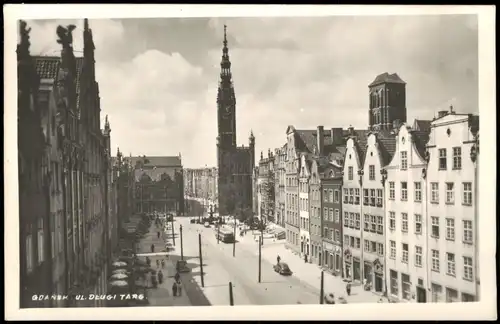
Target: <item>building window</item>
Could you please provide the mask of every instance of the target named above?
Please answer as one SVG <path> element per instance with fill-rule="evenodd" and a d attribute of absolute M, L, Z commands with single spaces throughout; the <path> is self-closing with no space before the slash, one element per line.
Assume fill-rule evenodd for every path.
<path fill-rule="evenodd" d="M 401 201 L 407 201 L 408 196 L 407 183 L 408 182 L 401 182 Z"/>
<path fill-rule="evenodd" d="M 410 300 L 411 298 L 411 289 L 410 276 L 406 274 L 402 273 L 401 275 L 402 281 L 402 298 L 406 300 Z"/>
<path fill-rule="evenodd" d="M 439 218 L 434 216 L 431 216 L 431 221 L 432 231 L 431 236 L 434 238 L 439 238 Z"/>
<path fill-rule="evenodd" d="M 329 200 L 330 202 L 334 202 L 334 195 L 333 190 L 329 190 Z"/>
<path fill-rule="evenodd" d="M 329 232 L 330 236 L 329 234 L 329 239 L 333 241 L 335 239 L 334 234 L 334 230 L 332 229 L 330 229 L 330 234 Z"/>
<path fill-rule="evenodd" d="M 354 195 L 355 195 L 355 199 L 354 201 L 355 205 L 359 205 L 360 203 L 360 190 L 359 188 L 355 188 Z"/>
<path fill-rule="evenodd" d="M 384 226 L 383 221 L 383 216 L 377 216 L 377 233 L 381 235 L 383 235 L 383 230 Z"/>
<path fill-rule="evenodd" d="M 414 215 L 415 219 L 415 234 L 422 234 L 422 216 L 420 214 L 416 214 Z"/>
<path fill-rule="evenodd" d="M 353 180 L 353 168 L 354 167 L 350 166 L 348 168 L 348 180 Z"/>
<path fill-rule="evenodd" d="M 473 221 L 468 220 L 464 220 L 463 223 L 463 242 L 465 243 L 472 244 L 473 242 L 472 222 Z"/>
<path fill-rule="evenodd" d="M 464 275 L 463 279 L 468 281 L 472 281 L 473 279 L 473 265 L 472 258 L 470 257 L 465 257 L 464 255 L 463 259 L 464 265 Z"/>
<path fill-rule="evenodd" d="M 396 219 L 395 212 L 391 211 L 389 213 L 389 229 L 391 230 L 395 230 L 396 228 Z"/>
<path fill-rule="evenodd" d="M 26 252 L 26 269 L 27 273 L 31 273 L 31 272 L 33 269 L 33 243 L 31 234 L 30 234 L 26 236 L 26 248 L 25 246 Z"/>
<path fill-rule="evenodd" d="M 420 246 L 415 246 L 415 265 L 418 267 L 422 267 L 422 247 Z"/>
<path fill-rule="evenodd" d="M 455 239 L 455 220 L 451 218 L 447 218 L 446 221 L 446 239 L 449 240 L 454 241 Z"/>
<path fill-rule="evenodd" d="M 354 203 L 354 189 L 352 188 L 350 189 L 349 190 L 349 203 L 352 204 Z"/>
<path fill-rule="evenodd" d="M 360 242 L 360 238 L 355 237 L 357 238 L 355 238 L 356 243 L 355 247 L 358 249 L 360 249 L 360 244 L 361 246 Z"/>
<path fill-rule="evenodd" d="M 464 293 L 460 294 L 462 295 L 462 302 L 474 302 L 474 296 L 469 294 Z"/>
<path fill-rule="evenodd" d="M 377 252 L 379 256 L 383 256 L 384 254 L 384 245 L 382 243 L 378 243 L 377 246 Z"/>
<path fill-rule="evenodd" d="M 376 221 L 377 223 L 376 216 L 374 215 L 370 215 L 371 228 L 370 231 L 372 232 L 376 232 L 377 228 L 377 224 Z"/>
<path fill-rule="evenodd" d="M 366 252 L 370 252 L 370 241 L 366 240 L 363 242 L 365 243 L 364 246 L 364 251 Z"/>
<path fill-rule="evenodd" d="M 373 165 L 369 165 L 369 180 L 375 180 L 375 166 Z"/>
<path fill-rule="evenodd" d="M 421 202 L 422 200 L 422 195 L 421 182 L 414 182 L 415 196 L 415 202 Z"/>
<path fill-rule="evenodd" d="M 355 213 L 355 227 L 356 229 L 360 229 L 360 215 L 359 213 Z"/>
<path fill-rule="evenodd" d="M 369 231 L 370 223 L 370 216 L 368 214 L 364 214 L 364 231 Z"/>
<path fill-rule="evenodd" d="M 431 202 L 434 203 L 439 203 L 439 184 L 436 182 L 432 182 L 431 185 Z"/>
<path fill-rule="evenodd" d="M 457 290 L 449 288 L 446 288 L 446 301 L 447 303 L 451 303 L 458 302 L 458 294 Z"/>
<path fill-rule="evenodd" d="M 339 190 L 335 190 L 334 193 L 334 201 L 335 203 L 339 203 L 340 199 Z"/>
<path fill-rule="evenodd" d="M 355 215 L 354 213 L 350 213 L 349 216 L 349 224 L 351 228 L 355 228 Z"/>
<path fill-rule="evenodd" d="M 432 302 L 440 302 L 442 291 L 442 286 L 437 284 L 432 283 L 431 286 L 432 298 Z"/>
<path fill-rule="evenodd" d="M 466 205 L 472 205 L 472 183 L 468 182 L 464 182 L 463 185 L 463 204 Z"/>
<path fill-rule="evenodd" d="M 402 216 L 401 231 L 405 233 L 409 232 L 408 231 L 408 214 L 406 213 L 402 213 L 401 216 Z"/>
<path fill-rule="evenodd" d="M 335 242 L 340 243 L 341 238 L 340 233 L 340 231 L 339 230 L 335 230 Z"/>
<path fill-rule="evenodd" d="M 376 203 L 378 207 L 383 207 L 383 193 L 382 189 L 377 189 L 377 201 Z"/>
<path fill-rule="evenodd" d="M 340 223 L 340 211 L 337 209 L 335 209 L 335 223 Z"/>
<path fill-rule="evenodd" d="M 446 153 L 446 149 L 439 149 L 439 170 L 446 170 L 447 168 L 447 162 Z"/>
<path fill-rule="evenodd" d="M 328 208 L 324 208 L 323 211 L 323 218 L 326 222 L 328 219 Z"/>
<path fill-rule="evenodd" d="M 369 190 L 367 189 L 363 189 L 363 195 L 364 201 L 364 205 L 368 205 L 369 203 Z"/>
<path fill-rule="evenodd" d="M 455 268 L 455 254 L 451 253 L 447 253 L 447 275 L 454 276 L 455 276 L 456 271 Z"/>
<path fill-rule="evenodd" d="M 453 204 L 454 202 L 454 183 L 446 183 L 446 203 L 449 204 Z"/>
<path fill-rule="evenodd" d="M 44 231 L 43 224 L 44 226 L 43 218 L 39 218 L 38 221 L 37 241 L 38 251 L 38 262 L 39 264 L 43 262 L 44 260 Z"/>
<path fill-rule="evenodd" d="M 396 296 L 398 296 L 398 274 L 396 271 L 392 270 L 390 270 L 390 283 L 391 295 Z"/>
<path fill-rule="evenodd" d="M 440 270 L 439 250 L 433 250 L 435 249 L 431 250 L 432 256 L 432 271 L 434 271 L 439 272 Z"/>
<path fill-rule="evenodd" d="M 454 147 L 453 150 L 453 170 L 460 170 L 461 168 L 461 161 L 462 163 L 461 154 L 461 147 Z"/>
<path fill-rule="evenodd" d="M 348 212 L 344 212 L 344 227 L 349 227 L 349 214 Z"/>
<path fill-rule="evenodd" d="M 389 199 L 394 200 L 395 198 L 395 182 L 389 182 Z"/>
<path fill-rule="evenodd" d="M 408 263 L 409 254 L 408 245 L 407 243 L 402 243 L 402 262 L 404 263 Z"/>
<path fill-rule="evenodd" d="M 396 242 L 391 240 L 390 243 L 390 257 L 391 259 L 395 259 L 396 257 Z"/>
<path fill-rule="evenodd" d="M 401 154 L 401 168 L 402 170 L 406 170 L 407 168 L 408 161 L 407 160 L 407 152 L 405 151 L 403 151 L 399 154 Z"/>
<path fill-rule="evenodd" d="M 348 189 L 346 188 L 343 189 L 344 195 L 344 204 L 348 204 Z"/>
<path fill-rule="evenodd" d="M 344 235 L 344 246 L 347 247 L 349 246 L 349 237 L 348 235 Z"/>

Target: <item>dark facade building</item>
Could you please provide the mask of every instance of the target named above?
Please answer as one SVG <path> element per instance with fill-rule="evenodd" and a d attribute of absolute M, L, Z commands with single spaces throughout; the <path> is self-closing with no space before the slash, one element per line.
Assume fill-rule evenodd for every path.
<path fill-rule="evenodd" d="M 221 65 L 220 79 L 217 98 L 218 126 L 217 148 L 218 170 L 218 188 L 219 192 L 218 196 L 219 214 L 226 215 L 233 213 L 239 208 L 251 210 L 253 198 L 252 185 L 252 175 L 255 164 L 255 137 L 250 133 L 249 142 L 249 147 L 238 147 L 236 140 L 236 99 L 233 84 L 231 70 L 231 63 L 229 59 L 225 25 L 224 32 L 223 51 Z"/>
<path fill-rule="evenodd" d="M 377 130 L 392 130 L 394 121 L 398 120 L 406 123 L 407 119 L 406 100 L 406 84 L 396 73 L 390 74 L 386 72 L 377 76 L 373 82 L 369 86 L 369 123 L 370 129 Z"/>
<path fill-rule="evenodd" d="M 275 168 L 275 157 L 270 149 L 268 152 L 268 157 L 264 158 L 261 151 L 261 158 L 259 162 L 258 181 L 257 179 L 258 187 L 259 209 L 258 213 L 259 218 L 266 222 L 276 222 L 274 215 L 275 209 L 275 174 L 274 176 Z"/>
<path fill-rule="evenodd" d="M 136 213 L 142 213 L 159 212 L 172 213 L 176 215 L 180 215 L 184 213 L 184 183 L 181 156 L 131 157 L 130 162 L 134 169 L 134 195 L 135 209 Z"/>
<path fill-rule="evenodd" d="M 112 254 L 111 238 L 117 230 L 114 226 L 113 214 L 110 210 L 110 172 L 109 163 L 110 128 L 107 120 L 103 131 L 100 127 L 100 105 L 98 85 L 95 79 L 94 45 L 91 31 L 85 18 L 83 35 L 84 41 L 84 56 L 79 58 L 73 56 L 72 33 L 76 26 L 58 27 L 56 31 L 62 49 L 60 57 L 35 56 L 30 64 L 33 74 L 30 81 L 26 81 L 27 69 L 27 36 L 25 32 L 19 51 L 25 63 L 19 65 L 25 70 L 20 73 L 19 89 L 26 93 L 27 85 L 32 86 L 36 81 L 38 93 L 31 100 L 33 113 L 42 117 L 37 121 L 43 132 L 42 142 L 45 146 L 44 156 L 38 169 L 31 165 L 33 175 L 45 175 L 42 182 L 45 186 L 43 200 L 37 201 L 38 197 L 33 197 L 24 206 L 36 206 L 36 214 L 43 216 L 37 222 L 36 241 L 24 232 L 32 233 L 21 227 L 21 237 L 27 238 L 21 244 L 21 251 L 28 249 L 26 263 L 21 268 L 21 292 L 34 288 L 29 279 L 35 264 L 40 264 L 41 269 L 35 280 L 38 286 L 30 292 L 21 295 L 21 307 L 41 307 L 39 302 L 33 303 L 23 298 L 31 298 L 32 293 L 43 294 L 57 293 L 66 295 L 92 293 L 106 293 L 107 261 L 111 262 Z M 25 150 L 37 152 L 38 143 L 33 130 L 21 131 L 27 129 L 23 111 L 20 110 L 20 131 L 30 136 L 30 141 L 25 143 L 20 139 L 20 153 Z M 73 302 L 69 299 L 63 302 L 51 299 L 46 306 L 70 306 Z M 78 303 L 83 306 L 100 306 L 103 302 Z M 21 210 L 21 225 L 31 223 L 22 215 L 27 213 Z M 20 191 L 24 191 L 26 185 L 20 182 Z"/>
<path fill-rule="evenodd" d="M 21 20 L 20 25 L 21 42 L 17 47 L 18 73 L 18 131 L 19 195 L 20 253 L 20 307 L 50 307 L 50 301 L 44 302 L 32 301 L 31 296 L 39 293 L 52 294 L 52 267 L 50 246 L 49 189 L 49 171 L 46 164 L 45 150 L 47 145 L 45 136 L 42 130 L 42 122 L 40 108 L 37 103 L 40 79 L 36 72 L 35 63 L 29 52 L 29 31 L 25 22 Z"/>
<path fill-rule="evenodd" d="M 342 275 L 342 239 L 343 235 L 342 226 L 342 175 L 343 167 L 335 163 L 325 163 L 320 167 L 321 173 L 321 187 L 322 191 L 321 208 L 323 212 L 322 223 L 322 261 L 320 261 L 324 269 L 336 275 Z"/>

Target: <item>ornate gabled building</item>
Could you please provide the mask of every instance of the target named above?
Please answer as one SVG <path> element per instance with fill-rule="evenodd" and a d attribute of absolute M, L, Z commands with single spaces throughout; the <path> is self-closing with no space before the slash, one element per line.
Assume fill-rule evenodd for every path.
<path fill-rule="evenodd" d="M 218 188 L 219 192 L 218 196 L 219 214 L 226 215 L 233 213 L 238 209 L 252 209 L 252 173 L 255 166 L 255 138 L 251 132 L 248 147 L 238 147 L 236 140 L 236 99 L 233 84 L 231 69 L 231 64 L 228 53 L 226 30 L 226 26 L 224 26 L 224 36 L 220 78 L 217 97 L 218 132 L 217 143 L 217 156 L 219 177 L 218 178 Z"/>
<path fill-rule="evenodd" d="M 425 156 L 427 163 L 426 176 L 427 198 L 427 251 L 429 268 L 427 286 L 430 291 L 430 301 L 435 302 L 462 302 L 478 301 L 480 292 L 479 263 L 478 209 L 477 208 L 479 191 L 478 187 L 477 166 L 479 119 L 477 115 L 456 113 L 451 106 L 449 111 L 441 111 L 431 124 L 431 128 Z"/>
<path fill-rule="evenodd" d="M 44 124 L 50 146 L 47 165 L 52 181 L 50 185 L 50 196 L 46 199 L 50 206 L 52 239 L 47 246 L 54 252 L 51 283 L 55 292 L 67 295 L 86 293 L 106 293 L 107 270 L 106 263 L 111 261 L 111 252 L 110 237 L 115 230 L 109 206 L 109 154 L 110 130 L 108 121 L 102 131 L 100 127 L 100 103 L 98 85 L 95 76 L 94 44 L 87 19 L 85 19 L 83 35 L 84 43 L 84 56 L 77 58 L 73 54 L 72 33 L 76 26 L 57 27 L 58 43 L 62 45 L 61 57 L 53 57 L 39 56 L 34 58 L 37 73 L 41 81 L 39 101 L 44 109 Z M 95 306 L 104 305 L 103 301 L 89 301 L 87 306 Z M 72 299 L 67 299 L 64 304 L 69 307 Z M 62 306 L 57 302 L 53 306 Z"/>
<path fill-rule="evenodd" d="M 429 265 L 427 255 L 428 223 L 426 217 L 426 203 L 428 199 L 425 177 L 426 164 L 425 159 L 425 147 L 429 137 L 429 129 L 425 131 L 411 129 L 407 124 L 403 123 L 396 131 L 396 147 L 394 155 L 390 163 L 384 167 L 387 178 L 387 184 L 385 188 L 385 194 L 386 224 L 385 229 L 386 245 L 386 278 L 387 292 L 390 297 L 397 300 L 424 302 L 428 300 L 427 296 L 428 278 L 427 274 Z M 414 126 L 419 122 L 415 121 Z"/>
<path fill-rule="evenodd" d="M 180 215 L 184 213 L 184 187 L 183 172 L 181 156 L 159 156 L 145 157 L 147 156 L 130 157 L 130 162 L 134 169 L 134 193 L 135 209 L 136 213 L 164 212 L 176 215 Z"/>
<path fill-rule="evenodd" d="M 52 272 L 50 234 L 50 222 L 49 189 L 50 174 L 47 165 L 47 139 L 42 128 L 42 121 L 41 110 L 37 101 L 40 80 L 36 72 L 35 63 L 30 54 L 29 30 L 25 21 L 20 21 L 20 43 L 17 47 L 18 99 L 18 173 L 19 186 L 20 268 L 20 307 L 50 307 L 50 302 L 40 302 L 31 300 L 33 295 L 41 293 L 52 294 Z"/>
<path fill-rule="evenodd" d="M 282 227 L 285 228 L 285 203 L 286 195 L 285 190 L 286 174 L 285 170 L 286 154 L 286 143 L 285 145 L 275 150 L 275 189 L 275 222 Z"/>
<path fill-rule="evenodd" d="M 357 132 L 351 127 L 344 164 L 343 187 L 343 200 L 344 270 L 345 277 L 358 282 L 367 281 L 375 292 L 383 293 L 385 289 L 385 219 L 384 195 L 385 175 L 382 168 L 389 163 L 394 153 L 395 147 L 395 136 L 393 132 L 383 131 L 365 133 Z"/>
<path fill-rule="evenodd" d="M 264 158 L 262 151 L 261 156 L 259 163 L 258 170 L 258 192 L 257 194 L 259 203 L 258 212 L 258 217 L 266 222 L 275 222 L 274 214 L 275 210 L 274 208 L 275 204 L 275 157 L 270 149 L 268 152 L 268 157 Z"/>

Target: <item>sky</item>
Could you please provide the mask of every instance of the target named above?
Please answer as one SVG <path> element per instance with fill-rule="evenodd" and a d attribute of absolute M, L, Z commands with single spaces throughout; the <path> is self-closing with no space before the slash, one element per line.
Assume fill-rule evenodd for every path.
<path fill-rule="evenodd" d="M 424 16 L 338 16 L 322 17 L 200 18 L 92 19 L 89 23 L 94 35 L 97 80 L 100 86 L 102 127 L 105 115 L 109 118 L 111 128 L 112 154 L 116 155 L 117 146 L 125 155 L 168 156 L 181 154 L 184 168 L 216 166 L 217 113 L 216 98 L 222 52 L 223 24 L 227 25 L 228 42 L 236 99 L 237 144 L 247 146 L 251 129 L 256 137 L 256 156 L 282 146 L 286 141 L 286 127 L 291 124 L 297 129 L 314 129 L 318 126 L 367 129 L 368 123 L 368 86 L 381 72 L 397 73 L 406 83 L 408 122 L 418 119 L 432 119 L 439 110 L 448 110 L 451 104 L 457 113 L 478 113 L 478 28 L 476 15 L 428 15 Z M 60 55 L 60 49 L 55 32 L 57 25 L 75 24 L 78 28 L 73 32 L 75 55 L 82 56 L 83 20 L 29 20 L 32 55 Z"/>

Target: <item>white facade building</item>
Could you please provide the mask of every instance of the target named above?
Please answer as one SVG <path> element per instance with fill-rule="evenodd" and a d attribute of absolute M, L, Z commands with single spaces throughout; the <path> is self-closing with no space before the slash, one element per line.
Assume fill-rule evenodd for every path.
<path fill-rule="evenodd" d="M 425 148 L 429 135 L 427 131 L 412 131 L 408 125 L 404 124 L 398 130 L 395 153 L 390 163 L 385 168 L 387 176 L 385 195 L 386 215 L 386 280 L 388 296 L 396 300 L 418 302 L 426 302 L 428 298 L 428 282 L 427 244 L 428 240 L 427 231 L 426 207 L 427 195 L 425 175 L 426 162 L 424 158 Z"/>
<path fill-rule="evenodd" d="M 306 154 L 301 154 L 301 160 L 299 178 L 299 213 L 300 221 L 299 234 L 301 247 L 300 249 L 301 255 L 306 255 L 309 260 L 310 252 L 310 247 L 311 243 L 310 236 L 309 208 L 309 185 L 310 173 L 311 161 L 308 160 Z"/>
<path fill-rule="evenodd" d="M 479 127 L 479 120 L 478 116 L 463 114 L 456 114 L 451 107 L 449 112 L 440 112 L 439 117 L 431 123 L 430 139 L 427 145 L 428 154 L 426 156 L 428 162 L 426 183 L 428 199 L 427 210 L 427 229 L 429 234 L 428 245 L 429 280 L 432 302 L 439 302 L 474 301 L 479 292 L 479 280 L 477 270 L 478 257 L 476 227 L 478 226 L 476 205 L 478 192 L 476 188 L 477 176 L 474 151 L 477 156 L 476 137 Z"/>

